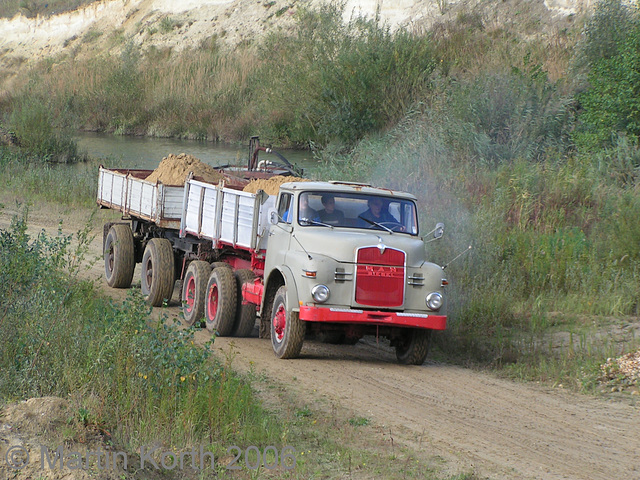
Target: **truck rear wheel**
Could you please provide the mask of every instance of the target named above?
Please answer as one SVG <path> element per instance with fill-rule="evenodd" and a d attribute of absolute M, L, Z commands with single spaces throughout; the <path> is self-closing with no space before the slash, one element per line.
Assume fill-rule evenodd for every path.
<path fill-rule="evenodd" d="M 161 306 L 164 301 L 169 301 L 171 298 L 175 281 L 174 272 L 174 258 L 172 246 L 169 240 L 161 238 L 153 238 L 147 243 L 142 260 L 141 289 L 147 303 L 153 306 Z"/>
<path fill-rule="evenodd" d="M 287 288 L 283 285 L 277 291 L 275 295 L 271 316 L 271 339 L 274 352 L 277 357 L 282 359 L 295 358 L 299 355 L 303 344 L 306 329 L 306 325 L 303 321 L 299 320 L 298 312 L 292 312 L 287 310 Z"/>
<path fill-rule="evenodd" d="M 232 332 L 234 328 L 236 308 L 237 296 L 236 280 L 231 267 L 221 265 L 214 268 L 210 274 L 206 290 L 205 317 L 207 329 L 212 332 L 217 331 L 219 336 L 229 336 Z"/>
<path fill-rule="evenodd" d="M 135 268 L 134 245 L 133 235 L 130 226 L 125 224 L 114 224 L 110 228 L 106 237 L 104 250 L 105 272 L 106 281 L 109 286 L 113 288 L 130 288 Z"/>
<path fill-rule="evenodd" d="M 243 269 L 235 272 L 236 285 L 237 289 L 237 293 L 236 316 L 234 329 L 231 335 L 241 337 L 246 337 L 250 335 L 255 327 L 256 319 L 256 305 L 254 304 L 244 302 L 242 294 L 242 285 L 245 283 L 252 283 L 255 278 L 254 274 L 251 270 Z"/>
<path fill-rule="evenodd" d="M 190 326 L 198 322 L 197 326 L 201 326 L 200 323 L 203 317 L 206 300 L 207 285 L 211 271 L 211 267 L 209 262 L 197 260 L 190 262 L 184 277 L 181 297 L 182 309 L 186 324 Z"/>
<path fill-rule="evenodd" d="M 420 329 L 411 329 L 404 334 L 398 341 L 396 345 L 396 355 L 399 363 L 409 365 L 422 365 L 428 355 L 431 339 L 432 330 Z"/>

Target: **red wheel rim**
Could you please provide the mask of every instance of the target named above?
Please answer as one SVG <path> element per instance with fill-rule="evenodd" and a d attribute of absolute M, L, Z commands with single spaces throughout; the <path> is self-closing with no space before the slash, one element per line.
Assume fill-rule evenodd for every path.
<path fill-rule="evenodd" d="M 207 305 L 207 310 L 209 320 L 214 320 L 217 314 L 219 298 L 217 284 L 213 284 L 210 288 L 208 292 Z"/>
<path fill-rule="evenodd" d="M 195 282 L 195 278 L 192 276 L 188 278 L 187 284 L 185 290 L 185 297 L 186 309 L 187 313 L 191 313 L 193 309 L 195 302 L 195 294 L 196 287 Z"/>
<path fill-rule="evenodd" d="M 280 304 L 273 319 L 273 324 L 277 342 L 281 342 L 284 336 L 285 329 L 286 325 L 286 311 L 284 305 Z"/>

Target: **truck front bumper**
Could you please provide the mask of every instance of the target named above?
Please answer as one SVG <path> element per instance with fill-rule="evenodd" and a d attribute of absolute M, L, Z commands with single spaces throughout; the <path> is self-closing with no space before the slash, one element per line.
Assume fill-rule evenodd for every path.
<path fill-rule="evenodd" d="M 446 329 L 446 315 L 377 311 L 372 311 L 353 309 L 310 306 L 300 306 L 299 317 L 302 320 L 312 322 L 323 322 L 378 325 L 442 330 Z"/>

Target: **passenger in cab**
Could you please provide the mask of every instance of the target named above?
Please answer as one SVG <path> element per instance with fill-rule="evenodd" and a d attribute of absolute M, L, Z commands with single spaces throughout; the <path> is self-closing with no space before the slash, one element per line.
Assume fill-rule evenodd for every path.
<path fill-rule="evenodd" d="M 344 225 L 345 221 L 345 217 L 343 211 L 335 209 L 335 199 L 333 195 L 326 194 L 321 196 L 321 201 L 324 209 L 318 212 L 319 221 L 326 224 L 335 226 Z"/>
<path fill-rule="evenodd" d="M 318 212 L 314 209 L 309 206 L 309 201 L 308 194 L 304 193 L 299 196 L 299 215 L 298 217 L 300 221 L 319 221 Z"/>

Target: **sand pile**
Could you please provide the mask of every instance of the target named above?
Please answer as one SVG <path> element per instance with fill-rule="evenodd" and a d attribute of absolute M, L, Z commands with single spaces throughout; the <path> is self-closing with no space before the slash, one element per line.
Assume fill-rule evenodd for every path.
<path fill-rule="evenodd" d="M 156 169 L 145 180 L 155 182 L 159 181 L 167 185 L 183 185 L 189 173 L 193 172 L 194 176 L 202 177 L 205 182 L 212 183 L 217 183 L 225 177 L 209 165 L 204 163 L 195 157 L 184 153 L 177 155 L 171 154 L 164 158 Z"/>
<path fill-rule="evenodd" d="M 253 179 L 248 185 L 244 187 L 243 191 L 253 193 L 257 193 L 258 190 L 262 190 L 271 195 L 277 195 L 280 185 L 284 183 L 291 182 L 309 181 L 310 180 L 292 176 L 281 176 L 277 175 L 268 179 Z"/>

